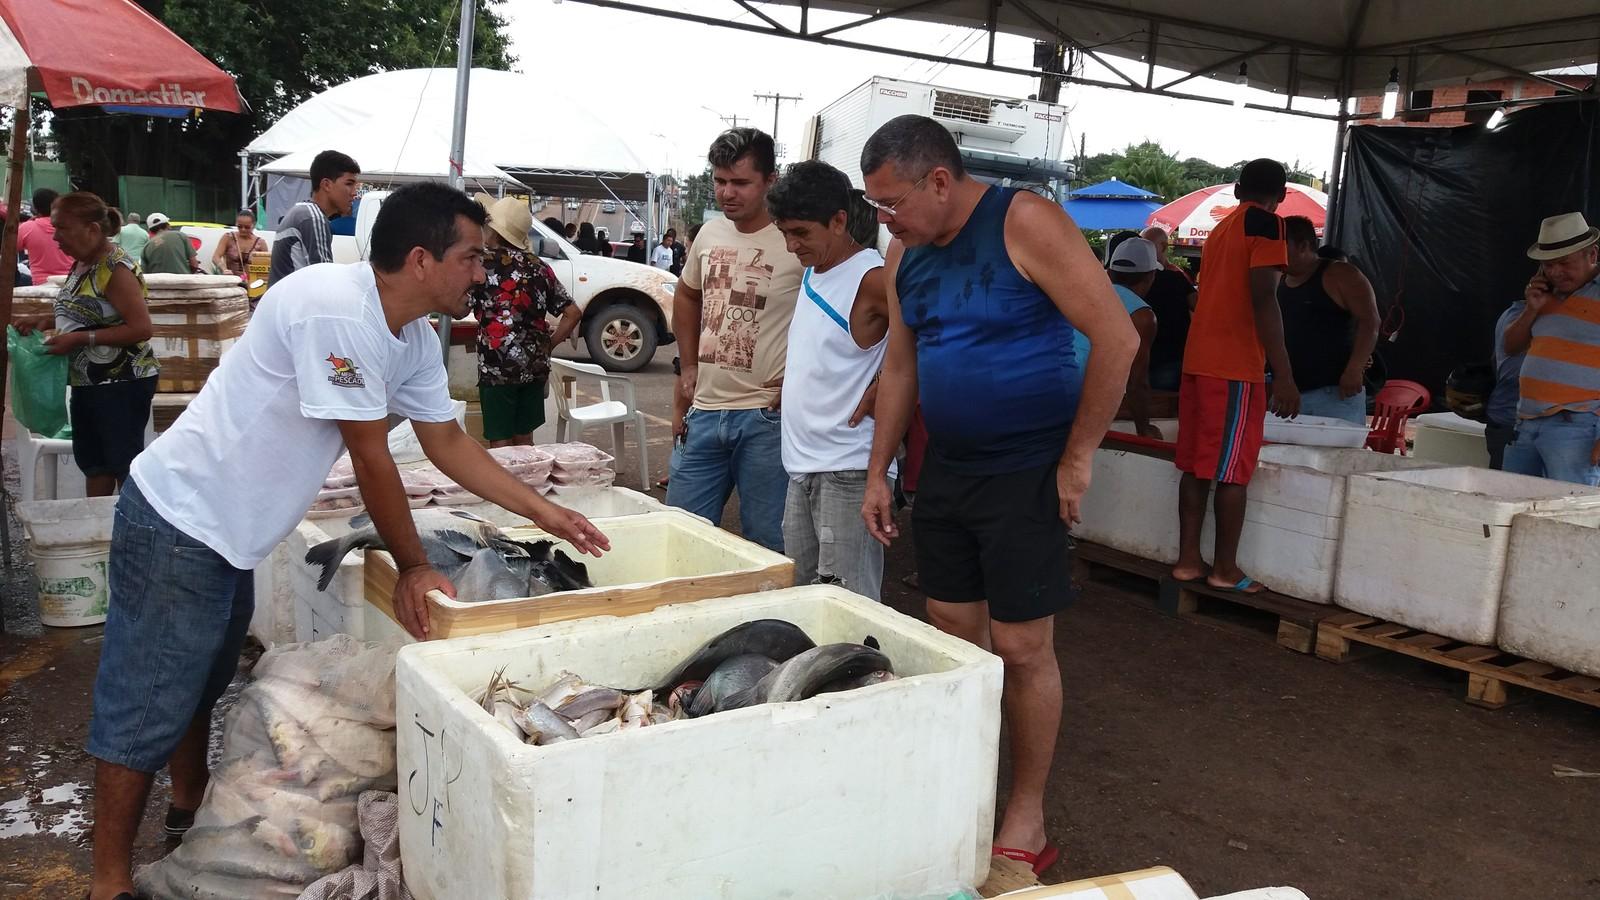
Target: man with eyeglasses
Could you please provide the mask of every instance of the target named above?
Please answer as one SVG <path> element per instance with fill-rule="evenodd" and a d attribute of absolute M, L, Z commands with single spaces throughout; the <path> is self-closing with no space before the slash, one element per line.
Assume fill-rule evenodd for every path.
<path fill-rule="evenodd" d="M 1031 193 L 987 185 L 968 176 L 950 132 L 930 118 L 908 115 L 887 122 L 867 141 L 861 157 L 867 197 L 894 238 L 886 257 L 890 334 L 876 408 L 877 424 L 863 512 L 872 535 L 887 545 L 896 535 L 887 469 L 919 397 L 930 441 L 913 512 L 916 560 L 930 619 L 938 628 L 996 652 L 1005 663 L 1004 711 L 1009 723 L 1012 787 L 993 851 L 1042 872 L 1060 855 L 1045 833 L 1043 800 L 1061 717 L 1062 689 L 1054 645 L 1053 616 L 1071 601 L 1069 533 L 1090 480 L 1092 458 L 1123 396 L 1139 339 L 1131 320 L 1076 226 L 1059 205 Z M 1092 348 L 1081 370 L 1072 352 L 1076 329 L 1088 336 Z"/>

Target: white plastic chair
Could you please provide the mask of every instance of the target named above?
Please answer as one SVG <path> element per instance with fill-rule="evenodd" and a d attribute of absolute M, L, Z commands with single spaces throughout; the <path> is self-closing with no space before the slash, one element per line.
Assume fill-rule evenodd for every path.
<path fill-rule="evenodd" d="M 72 440 L 48 438 L 32 432 L 18 423 L 16 446 L 18 455 L 20 499 L 24 501 L 43 499 L 74 499 L 61 496 L 60 459 L 67 456 L 68 464 L 72 464 Z M 143 444 L 148 447 L 155 437 L 154 407 L 146 425 Z M 82 477 L 74 479 L 75 497 L 82 497 Z M 38 467 L 42 462 L 47 466 L 47 475 L 41 480 L 38 476 Z M 37 492 L 42 488 L 46 491 L 42 496 Z M 68 388 L 68 401 L 70 410 L 70 388 Z"/>
<path fill-rule="evenodd" d="M 650 485 L 646 443 L 646 417 L 637 407 L 634 385 L 627 376 L 610 374 L 598 365 L 558 359 L 551 359 L 557 411 L 556 433 L 558 442 L 568 441 L 568 422 L 576 426 L 575 436 L 581 436 L 587 426 L 611 425 L 613 455 L 620 461 L 623 450 L 626 424 L 633 423 L 637 429 L 640 484 L 647 490 Z M 577 384 L 583 380 L 598 382 L 601 402 L 580 406 L 576 405 Z"/>

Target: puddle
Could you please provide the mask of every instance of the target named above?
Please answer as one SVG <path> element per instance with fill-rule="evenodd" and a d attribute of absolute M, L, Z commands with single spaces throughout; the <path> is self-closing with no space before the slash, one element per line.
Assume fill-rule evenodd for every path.
<path fill-rule="evenodd" d="M 73 839 L 83 836 L 90 830 L 89 813 L 85 803 L 89 793 L 89 785 L 77 782 L 70 782 L 43 789 L 0 804 L 0 839 L 27 836 L 43 833 Z"/>

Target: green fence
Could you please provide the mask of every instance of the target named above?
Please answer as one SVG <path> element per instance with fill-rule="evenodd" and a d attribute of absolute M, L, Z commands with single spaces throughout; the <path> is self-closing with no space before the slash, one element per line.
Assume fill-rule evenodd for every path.
<path fill-rule="evenodd" d="M 146 176 L 120 176 L 119 181 L 120 205 L 124 212 L 138 212 L 146 218 L 153 212 L 163 213 L 175 221 L 209 222 L 231 224 L 237 209 L 235 195 L 228 190 L 183 180 Z"/>
<path fill-rule="evenodd" d="M 30 160 L 24 167 L 22 198 L 26 204 L 35 189 L 42 188 L 51 188 L 62 194 L 73 191 L 65 164 L 57 162 Z M 6 183 L 3 169 L 0 169 L 0 192 L 3 192 Z"/>

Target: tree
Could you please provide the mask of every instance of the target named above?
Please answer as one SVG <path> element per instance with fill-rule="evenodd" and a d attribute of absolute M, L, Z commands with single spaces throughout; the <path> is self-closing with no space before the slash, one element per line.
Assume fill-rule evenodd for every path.
<path fill-rule="evenodd" d="M 55 115 L 54 130 L 71 170 L 84 187 L 115 198 L 118 174 L 158 175 L 223 186 L 238 184 L 237 151 L 303 100 L 345 81 L 386 70 L 453 65 L 459 3 L 454 0 L 173 0 L 138 0 L 150 13 L 233 76 L 249 108 L 239 116 L 206 112 L 195 119 L 173 120 L 108 115 L 98 108 L 63 110 Z M 506 0 L 483 0 L 478 4 L 473 59 L 476 66 L 508 70 L 513 64 L 501 9 Z"/>
<path fill-rule="evenodd" d="M 1122 181 L 1154 193 L 1166 200 L 1173 200 L 1184 192 L 1185 176 L 1183 164 L 1153 141 L 1146 141 L 1140 144 L 1129 146 L 1119 159 L 1108 166 L 1108 173 Z"/>
<path fill-rule="evenodd" d="M 691 227 L 702 222 L 705 209 L 713 205 L 713 187 L 711 170 L 708 166 L 702 173 L 686 177 L 681 195 L 682 199 L 681 209 L 684 222 Z"/>

